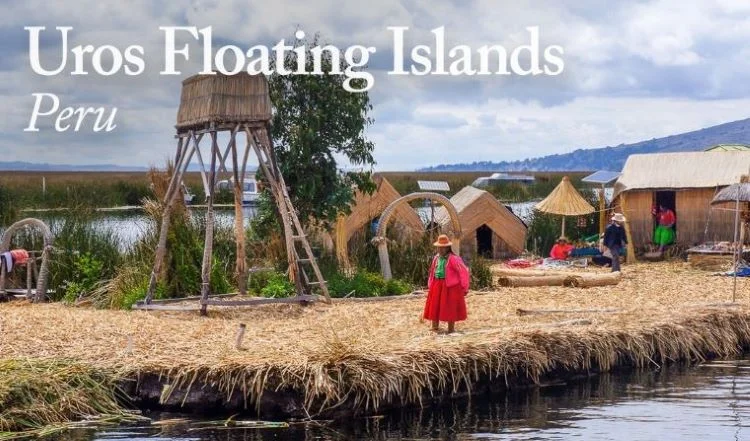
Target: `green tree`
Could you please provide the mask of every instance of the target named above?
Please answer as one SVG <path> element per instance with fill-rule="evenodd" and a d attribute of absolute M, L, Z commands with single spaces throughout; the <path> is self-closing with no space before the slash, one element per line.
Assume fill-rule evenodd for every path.
<path fill-rule="evenodd" d="M 356 189 L 371 193 L 375 188 L 370 171 L 375 162 L 373 156 L 374 144 L 365 137 L 365 130 L 374 120 L 368 115 L 372 108 L 368 94 L 347 92 L 343 87 L 347 65 L 343 56 L 337 59 L 326 49 L 322 54 L 322 71 L 329 72 L 333 71 L 334 62 L 338 62 L 341 74 L 309 75 L 280 75 L 275 73 L 269 78 L 271 98 L 274 106 L 272 133 L 275 153 L 294 205 L 303 225 L 314 219 L 329 225 L 341 212 L 348 212 Z M 319 45 L 317 37 L 303 42 L 306 49 L 305 66 L 307 72 L 312 72 L 314 59 L 310 49 Z M 295 53 L 288 52 L 284 62 L 286 69 L 297 72 L 301 66 Z M 263 215 L 262 211 L 272 210 L 273 204 L 261 204 L 257 222 L 267 225 L 273 216 Z M 344 172 L 339 169 L 336 156 L 365 171 Z M 364 79 L 354 79 L 351 86 L 358 89 L 364 85 Z"/>

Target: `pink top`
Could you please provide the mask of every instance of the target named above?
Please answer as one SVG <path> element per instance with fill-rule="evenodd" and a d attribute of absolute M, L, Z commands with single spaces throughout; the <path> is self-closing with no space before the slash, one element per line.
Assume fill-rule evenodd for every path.
<path fill-rule="evenodd" d="M 446 287 L 450 288 L 456 286 L 460 286 L 465 294 L 469 289 L 470 277 L 469 270 L 460 257 L 454 254 L 450 254 L 446 266 L 446 276 L 445 274 Z M 431 264 L 428 281 L 428 288 L 431 287 L 434 277 L 435 269 L 437 265 L 438 258 L 437 254 L 433 259 Z"/>
<path fill-rule="evenodd" d="M 15 265 L 22 265 L 26 264 L 26 263 L 29 258 L 29 253 L 24 249 L 15 249 L 10 251 L 12 257 Z"/>

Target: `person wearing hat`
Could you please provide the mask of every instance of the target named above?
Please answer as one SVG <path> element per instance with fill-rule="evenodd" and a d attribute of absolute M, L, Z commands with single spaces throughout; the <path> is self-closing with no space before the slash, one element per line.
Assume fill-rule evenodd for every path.
<path fill-rule="evenodd" d="M 424 309 L 423 318 L 432 322 L 432 331 L 439 332 L 439 321 L 448 322 L 448 333 L 455 332 L 455 322 L 466 320 L 467 314 L 465 296 L 469 288 L 469 271 L 461 258 L 453 253 L 451 249 L 452 243 L 447 235 L 441 234 L 433 245 L 437 248 L 437 253 L 432 260 L 428 278 L 428 294 Z"/>
<path fill-rule="evenodd" d="M 571 252 L 574 248 L 568 241 L 566 237 L 560 236 L 550 252 L 550 258 L 557 260 L 566 260 L 569 256 Z"/>
<path fill-rule="evenodd" d="M 603 240 L 603 246 L 610 251 L 612 258 L 612 272 L 620 272 L 620 251 L 627 243 L 626 233 L 623 225 L 626 221 L 625 216 L 621 213 L 615 213 L 611 219 L 612 222 L 606 228 Z"/>

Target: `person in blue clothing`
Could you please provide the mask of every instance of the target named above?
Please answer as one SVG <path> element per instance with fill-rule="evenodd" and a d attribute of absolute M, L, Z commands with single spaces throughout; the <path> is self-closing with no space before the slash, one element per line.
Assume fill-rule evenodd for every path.
<path fill-rule="evenodd" d="M 620 252 L 627 244 L 626 234 L 623 225 L 626 221 L 625 216 L 621 213 L 616 213 L 611 218 L 612 222 L 606 228 L 603 241 L 603 245 L 611 252 L 612 264 L 612 272 L 620 272 Z"/>

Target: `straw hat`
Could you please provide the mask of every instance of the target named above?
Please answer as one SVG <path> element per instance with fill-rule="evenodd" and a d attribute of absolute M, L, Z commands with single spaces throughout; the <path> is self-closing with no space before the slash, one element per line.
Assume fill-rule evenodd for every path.
<path fill-rule="evenodd" d="M 438 236 L 437 241 L 432 244 L 436 247 L 448 247 L 452 246 L 452 243 L 448 236 L 444 234 L 442 234 Z"/>
<path fill-rule="evenodd" d="M 621 213 L 615 213 L 612 217 L 611 219 L 616 222 L 626 222 L 626 217 Z"/>
<path fill-rule="evenodd" d="M 559 242 L 561 241 L 568 242 L 568 241 L 567 237 L 563 236 L 561 236 L 556 240 Z"/>

